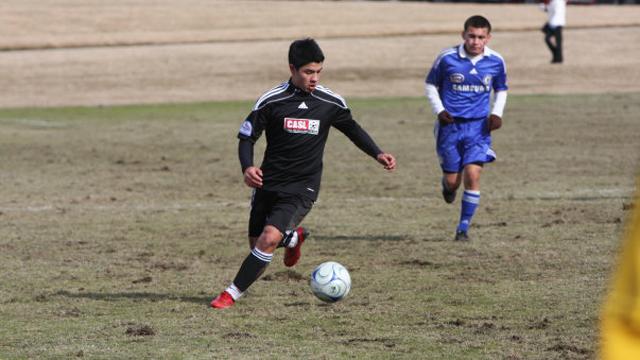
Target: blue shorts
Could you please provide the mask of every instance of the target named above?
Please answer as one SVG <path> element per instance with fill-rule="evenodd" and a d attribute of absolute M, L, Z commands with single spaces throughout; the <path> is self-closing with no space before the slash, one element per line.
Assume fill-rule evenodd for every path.
<path fill-rule="evenodd" d="M 437 120 L 434 129 L 434 135 L 436 139 L 436 149 L 443 172 L 454 173 L 460 173 L 466 165 L 474 163 L 487 163 L 496 160 L 496 154 L 491 148 L 491 137 L 489 132 L 486 118 L 459 121 L 461 120 L 457 118 L 455 123 L 449 124 L 443 126 Z"/>

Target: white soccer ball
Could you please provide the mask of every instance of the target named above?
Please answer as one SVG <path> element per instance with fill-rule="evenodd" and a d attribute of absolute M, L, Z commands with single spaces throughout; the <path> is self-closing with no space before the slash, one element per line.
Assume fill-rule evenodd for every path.
<path fill-rule="evenodd" d="M 312 291 L 316 297 L 325 302 L 335 302 L 341 300 L 349 293 L 351 286 L 351 279 L 348 270 L 342 265 L 333 261 L 329 261 L 321 264 L 316 267 L 311 274 L 310 285 Z"/>

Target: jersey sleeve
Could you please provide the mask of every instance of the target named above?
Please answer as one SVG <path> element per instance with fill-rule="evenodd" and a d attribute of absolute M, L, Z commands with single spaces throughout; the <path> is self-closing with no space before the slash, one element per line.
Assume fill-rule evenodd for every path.
<path fill-rule="evenodd" d="M 433 86 L 439 87 L 441 83 L 441 76 L 438 67 L 437 68 L 435 64 L 434 65 L 430 70 L 425 80 L 425 83 L 435 85 Z"/>
<path fill-rule="evenodd" d="M 443 77 L 442 76 L 442 65 L 443 56 L 441 53 L 435 60 L 425 80 L 425 83 L 434 85 L 439 88 L 442 84 Z"/>
<path fill-rule="evenodd" d="M 501 64 L 499 73 L 494 77 L 493 86 L 494 91 L 504 91 L 508 90 L 507 79 L 506 65 L 505 65 L 504 61 L 501 61 Z"/>
<path fill-rule="evenodd" d="M 267 108 L 263 108 L 255 109 L 251 112 L 243 122 L 240 127 L 237 137 L 242 140 L 248 140 L 254 143 L 259 139 L 266 126 L 267 122 L 267 114 L 266 116 Z"/>

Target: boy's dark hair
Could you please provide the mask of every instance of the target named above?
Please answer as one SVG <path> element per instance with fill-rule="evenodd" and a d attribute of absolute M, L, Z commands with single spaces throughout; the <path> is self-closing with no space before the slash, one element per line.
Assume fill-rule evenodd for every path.
<path fill-rule="evenodd" d="M 464 31 L 467 31 L 469 27 L 480 28 L 487 28 L 489 34 L 491 31 L 491 25 L 489 21 L 485 17 L 478 15 L 477 15 L 469 17 L 465 22 L 464 25 Z"/>
<path fill-rule="evenodd" d="M 288 56 L 289 64 L 292 64 L 296 70 L 305 65 L 313 62 L 320 63 L 324 61 L 324 56 L 322 51 L 314 39 L 310 38 L 297 40 L 291 43 Z"/>

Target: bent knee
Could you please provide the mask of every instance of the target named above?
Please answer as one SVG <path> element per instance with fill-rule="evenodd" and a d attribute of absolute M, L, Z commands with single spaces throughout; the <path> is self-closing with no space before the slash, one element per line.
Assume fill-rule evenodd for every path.
<path fill-rule="evenodd" d="M 257 244 L 260 250 L 275 249 L 282 239 L 282 233 L 276 228 L 268 224 L 263 230 L 257 241 Z"/>

